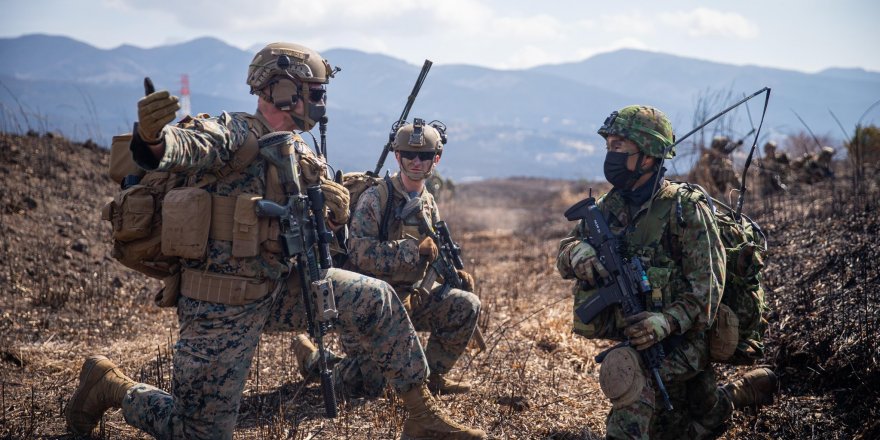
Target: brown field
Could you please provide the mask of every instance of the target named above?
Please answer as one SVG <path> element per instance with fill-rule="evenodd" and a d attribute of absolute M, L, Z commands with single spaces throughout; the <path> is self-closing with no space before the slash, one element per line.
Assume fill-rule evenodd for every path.
<path fill-rule="evenodd" d="M 151 297 L 158 284 L 115 263 L 109 255 L 109 226 L 100 220 L 100 206 L 113 195 L 115 186 L 105 175 L 108 153 L 92 144 L 70 143 L 60 137 L 0 135 L 0 439 L 67 438 L 62 412 L 75 386 L 83 357 L 98 352 L 115 360 L 135 379 L 167 388 L 171 379 L 171 348 L 178 332 L 174 310 L 153 307 Z M 572 228 L 560 212 L 585 195 L 586 183 L 532 179 L 510 179 L 457 186 L 455 196 L 441 196 L 441 210 L 464 251 L 466 268 L 475 275 L 484 307 L 481 324 L 489 349 L 468 351 L 453 372 L 477 384 L 475 390 L 465 397 L 442 397 L 454 419 L 485 429 L 493 439 L 592 439 L 604 437 L 604 419 L 609 407 L 598 388 L 598 368 L 591 358 L 609 344 L 576 337 L 570 331 L 571 310 L 570 283 L 560 279 L 554 268 L 556 243 Z M 837 182 L 796 188 L 787 196 L 761 200 L 751 194 L 746 209 L 765 229 L 771 242 L 765 274 L 772 308 L 766 363 L 779 373 L 782 387 L 776 403 L 759 411 L 738 412 L 723 439 L 880 439 L 880 362 L 878 350 L 880 222 L 877 183 L 855 196 L 842 163 Z M 319 388 L 301 379 L 292 359 L 290 334 L 263 335 L 244 394 L 236 439 L 397 439 L 405 415 L 395 398 L 343 401 L 338 419 L 324 420 Z M 126 425 L 119 411 L 107 412 L 98 438 L 115 439 L 149 438 Z M 725 381 L 746 369 L 719 366 L 719 374 Z"/>

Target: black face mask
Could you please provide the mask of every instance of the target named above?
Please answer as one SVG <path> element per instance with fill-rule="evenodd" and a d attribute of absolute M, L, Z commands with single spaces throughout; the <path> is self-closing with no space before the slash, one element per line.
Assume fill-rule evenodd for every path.
<path fill-rule="evenodd" d="M 618 189 L 628 190 L 641 174 L 635 171 L 630 171 L 627 167 L 627 160 L 630 154 L 623 152 L 616 152 L 608 151 L 604 163 L 604 173 L 606 180 Z"/>

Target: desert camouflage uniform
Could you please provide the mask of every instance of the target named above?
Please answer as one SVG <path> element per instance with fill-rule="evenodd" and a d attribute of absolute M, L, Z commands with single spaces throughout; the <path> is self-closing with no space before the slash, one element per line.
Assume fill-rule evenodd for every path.
<path fill-rule="evenodd" d="M 213 439 L 232 438 L 241 396 L 256 347 L 264 330 L 293 331 L 307 328 L 296 273 L 289 275 L 279 248 L 264 241 L 260 256 L 249 258 L 231 258 L 231 242 L 210 239 L 206 261 L 185 260 L 184 265 L 194 269 L 266 280 L 279 287 L 261 299 L 245 305 L 229 305 L 202 301 L 182 296 L 177 304 L 180 334 L 174 350 L 172 394 L 145 384 L 138 384 L 128 392 L 122 406 L 126 421 L 158 438 Z M 328 275 L 333 284 L 339 316 L 337 326 L 343 334 L 358 334 L 358 345 L 398 392 L 405 392 L 426 380 L 427 366 L 422 348 L 400 301 L 387 283 L 340 269 L 331 269 Z M 220 168 L 245 141 L 252 131 L 270 131 L 259 114 L 255 117 L 242 113 L 224 113 L 217 118 L 198 120 L 190 131 L 169 126 L 164 129 L 166 152 L 160 162 L 145 152 L 135 152 L 135 156 L 144 168 L 199 173 Z M 227 196 L 249 193 L 269 196 L 266 181 L 267 162 L 260 155 L 236 177 L 205 187 L 212 194 Z M 299 138 L 296 147 L 301 168 L 314 164 L 314 155 Z"/>
<path fill-rule="evenodd" d="M 418 231 L 417 211 L 405 219 L 398 219 L 399 209 L 409 197 L 403 187 L 398 174 L 391 177 L 394 189 L 391 218 L 388 222 L 388 240 L 381 242 L 379 229 L 384 210 L 378 186 L 371 187 L 361 195 L 350 222 L 351 227 L 349 268 L 389 282 L 407 307 L 416 330 L 431 332 L 425 351 L 431 374 L 444 374 L 450 371 L 465 349 L 476 327 L 480 306 L 479 298 L 474 293 L 452 288 L 444 297 L 439 298 L 440 285 L 436 285 L 429 297 L 414 294 L 412 286 L 424 278 L 429 261 L 418 253 L 418 244 L 425 236 Z M 382 392 L 385 382 L 376 366 L 357 343 L 356 335 L 343 335 L 341 339 L 347 356 L 333 371 L 340 388 L 354 395 L 378 396 Z M 421 198 L 423 212 L 432 223 L 439 220 L 438 208 L 431 194 L 424 190 L 411 196 Z"/>
<path fill-rule="evenodd" d="M 721 299 L 725 276 L 725 251 L 712 215 L 697 194 L 664 180 L 655 196 L 651 212 L 647 212 L 650 201 L 641 206 L 629 206 L 616 189 L 599 199 L 597 203 L 615 235 L 623 232 L 628 254 L 639 256 L 646 270 L 651 286 L 662 294 L 662 310 L 652 310 L 653 298 L 644 300 L 650 311 L 661 311 L 676 320 L 681 329 L 663 341 L 667 355 L 660 368 L 660 375 L 669 393 L 674 411 L 662 410 L 662 397 L 652 384 L 651 375 L 636 403 L 612 410 L 607 419 L 607 438 L 639 439 L 658 438 L 679 439 L 696 437 L 693 430 L 711 430 L 723 423 L 732 413 L 733 407 L 728 397 L 716 387 L 715 376 L 709 360 L 706 332 L 713 322 Z M 591 324 L 583 324 L 575 314 L 574 332 L 590 338 L 624 340 L 623 330 L 624 324 L 620 307 L 615 307 L 602 312 Z M 557 267 L 563 278 L 576 278 L 568 254 L 584 235 L 582 222 L 560 243 Z M 664 219 L 665 230 L 662 234 L 638 228 L 649 216 Z M 596 289 L 584 289 L 579 281 L 575 289 L 575 309 L 595 293 Z M 681 198 L 681 225 L 675 213 L 669 214 L 669 204 L 659 203 L 662 199 L 675 201 Z M 650 235 L 659 236 L 659 240 L 650 239 Z"/>

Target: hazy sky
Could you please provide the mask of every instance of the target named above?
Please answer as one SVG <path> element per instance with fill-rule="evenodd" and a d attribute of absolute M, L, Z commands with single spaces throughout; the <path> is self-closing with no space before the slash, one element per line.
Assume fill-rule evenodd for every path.
<path fill-rule="evenodd" d="M 126 44 L 147 48 L 186 41 L 203 36 L 212 36 L 244 49 L 274 41 L 296 41 L 319 50 L 343 47 L 387 54 L 419 65 L 427 57 L 440 64 L 463 63 L 499 68 L 522 68 L 542 64 L 581 60 L 594 54 L 629 47 L 735 64 L 751 64 L 814 72 L 830 67 L 859 67 L 880 72 L 880 0 L 741 0 L 734 1 L 652 0 L 622 2 L 575 0 L 430 0 L 252 0 L 247 2 L 190 0 L 0 0 L 0 38 L 36 33 L 68 36 L 104 49 Z"/>

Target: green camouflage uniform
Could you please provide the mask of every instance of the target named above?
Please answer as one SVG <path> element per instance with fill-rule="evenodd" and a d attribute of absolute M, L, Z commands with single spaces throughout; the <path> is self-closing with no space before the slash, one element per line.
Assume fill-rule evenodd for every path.
<path fill-rule="evenodd" d="M 638 256 L 645 267 L 651 287 L 655 289 L 650 298 L 644 299 L 649 311 L 661 311 L 676 321 L 680 330 L 663 341 L 667 355 L 660 368 L 660 375 L 669 393 L 674 411 L 662 410 L 662 398 L 647 373 L 648 383 L 635 403 L 611 411 L 607 419 L 607 438 L 639 439 L 658 438 L 678 439 L 698 437 L 693 430 L 712 430 L 729 417 L 733 408 L 729 399 L 716 386 L 714 372 L 709 362 L 706 332 L 713 322 L 723 291 L 725 275 L 725 251 L 715 222 L 705 202 L 700 201 L 700 194 L 689 191 L 682 186 L 663 180 L 648 213 L 649 201 L 639 207 L 629 206 L 616 189 L 598 199 L 597 204 L 615 235 L 623 232 L 628 254 Z M 589 324 L 582 323 L 575 314 L 574 332 L 590 338 L 624 340 L 624 324 L 620 306 L 605 310 Z M 576 278 L 570 263 L 570 251 L 585 235 L 582 222 L 560 243 L 557 268 L 565 279 Z M 595 289 L 582 289 L 580 281 L 575 288 L 575 309 L 596 293 Z M 678 199 L 681 203 L 681 223 L 673 210 Z M 644 225 L 652 223 L 664 231 L 650 230 Z M 662 309 L 652 310 L 654 302 L 662 302 Z"/>
<path fill-rule="evenodd" d="M 388 221 L 388 240 L 380 241 L 380 225 L 385 209 L 380 192 L 380 186 L 374 186 L 361 194 L 351 219 L 351 236 L 349 240 L 349 268 L 389 282 L 403 301 L 411 306 L 408 311 L 416 330 L 431 332 L 425 351 L 431 374 L 444 374 L 450 371 L 465 349 L 475 329 L 480 308 L 479 298 L 473 293 L 453 288 L 442 298 L 438 297 L 441 287 L 437 284 L 427 299 L 413 293 L 413 284 L 421 281 L 425 275 L 429 261 L 418 253 L 418 244 L 425 236 L 418 231 L 418 211 L 403 219 L 398 219 L 399 209 L 409 197 L 403 187 L 398 174 L 391 177 L 394 189 L 391 217 Z M 357 342 L 356 335 L 343 335 L 341 339 L 347 356 L 333 371 L 340 388 L 354 395 L 378 396 L 383 391 L 385 381 L 378 368 Z M 439 220 L 438 208 L 431 194 L 423 189 L 420 194 L 413 195 L 421 198 L 423 212 L 432 223 Z M 378 185 L 386 185 L 384 181 Z"/>
<path fill-rule="evenodd" d="M 182 296 L 178 302 L 179 339 L 174 348 L 172 394 L 145 384 L 138 384 L 128 392 L 122 406 L 126 422 L 158 438 L 215 439 L 231 439 L 243 390 L 255 349 L 264 330 L 293 331 L 306 329 L 305 314 L 296 280 L 287 287 L 288 269 L 280 253 L 269 249 L 265 241 L 259 256 L 248 258 L 231 258 L 231 242 L 210 239 L 205 261 L 186 260 L 184 266 L 198 270 L 271 281 L 273 285 L 281 284 L 277 291 L 248 304 L 236 306 L 202 301 Z M 427 363 L 417 336 L 405 314 L 403 305 L 387 283 L 340 269 L 330 269 L 328 276 L 332 282 L 339 314 L 337 326 L 343 334 L 356 334 L 358 346 L 399 393 L 426 381 Z M 144 168 L 202 173 L 220 168 L 245 141 L 252 132 L 269 131 L 260 115 L 253 116 L 242 113 L 224 113 L 216 118 L 198 119 L 192 129 L 164 127 L 166 152 L 158 162 L 145 151 L 135 151 L 135 157 Z M 236 177 L 207 186 L 206 190 L 216 195 L 235 196 L 242 193 L 267 194 L 266 171 L 269 166 L 260 155 Z M 306 156 L 315 156 L 299 138 L 295 148 L 302 168 Z M 299 280 L 294 272 L 289 279 Z"/>

